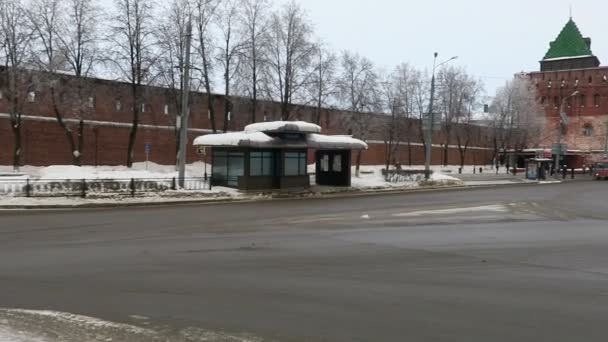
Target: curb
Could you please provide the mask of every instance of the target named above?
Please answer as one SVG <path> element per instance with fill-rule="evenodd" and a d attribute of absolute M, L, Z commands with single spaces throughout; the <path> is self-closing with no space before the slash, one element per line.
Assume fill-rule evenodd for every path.
<path fill-rule="evenodd" d="M 322 193 L 294 193 L 284 196 L 264 196 L 258 197 L 254 196 L 243 198 L 234 198 L 230 197 L 199 199 L 190 199 L 171 201 L 143 202 L 121 203 L 120 202 L 108 203 L 57 204 L 57 205 L 48 204 L 38 205 L 0 205 L 0 210 L 4 210 L 8 211 L 13 210 L 53 210 L 76 209 L 96 209 L 129 208 L 139 207 L 141 208 L 152 207 L 190 205 L 196 204 L 205 205 L 209 205 L 231 203 L 244 203 L 268 201 L 322 199 L 354 197 L 393 194 L 412 194 L 445 191 L 461 191 L 474 190 L 486 188 L 495 188 L 521 186 L 530 186 L 539 185 L 543 184 L 539 182 L 526 182 L 524 183 L 502 184 L 491 184 L 464 186 L 436 186 L 419 188 L 403 189 L 383 189 L 348 191 L 341 191 Z M 556 183 L 543 183 L 545 184 L 558 184 Z"/>

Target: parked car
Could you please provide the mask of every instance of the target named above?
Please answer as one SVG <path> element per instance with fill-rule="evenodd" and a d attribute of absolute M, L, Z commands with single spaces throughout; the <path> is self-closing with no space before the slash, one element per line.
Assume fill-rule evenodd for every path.
<path fill-rule="evenodd" d="M 608 178 L 608 160 L 604 160 L 594 165 L 593 173 L 595 181 L 596 180 L 607 180 Z"/>

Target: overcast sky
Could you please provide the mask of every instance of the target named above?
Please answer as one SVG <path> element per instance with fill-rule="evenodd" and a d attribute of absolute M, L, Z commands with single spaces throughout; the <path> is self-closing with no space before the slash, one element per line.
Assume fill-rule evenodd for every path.
<path fill-rule="evenodd" d="M 515 73 L 522 71 L 534 71 L 539 69 L 539 61 L 548 50 L 549 42 L 556 37 L 569 18 L 569 10 L 572 5 L 573 17 L 583 35 L 592 38 L 592 49 L 602 62 L 608 62 L 608 21 L 608 1 L 592 0 L 415 0 L 300 0 L 315 27 L 316 34 L 337 52 L 344 50 L 359 52 L 387 70 L 402 62 L 408 62 L 419 68 L 431 68 L 433 52 L 439 52 L 441 61 L 454 56 L 460 57 L 453 64 L 466 67 L 470 73 L 482 79 L 485 84 L 488 95 L 493 95 L 496 89 Z M 111 4 L 113 0 L 101 0 L 102 3 Z M 274 0 L 280 3 L 286 0 Z"/>
<path fill-rule="evenodd" d="M 583 35 L 592 38 L 592 50 L 603 62 L 608 61 L 608 22 L 606 18 L 608 11 L 608 1 L 594 0 L 441 0 L 301 0 L 302 5 L 307 9 L 319 35 L 338 51 L 345 49 L 355 51 L 367 56 L 379 65 L 388 69 L 405 60 L 418 67 L 432 67 L 432 55 L 436 50 L 444 60 L 456 55 L 460 57 L 452 63 L 466 67 L 469 72 L 482 78 L 490 95 L 513 74 L 522 71 L 534 71 L 539 69 L 539 61 L 547 51 L 550 41 L 554 40 L 569 18 L 569 8 L 572 3 L 573 17 Z"/>

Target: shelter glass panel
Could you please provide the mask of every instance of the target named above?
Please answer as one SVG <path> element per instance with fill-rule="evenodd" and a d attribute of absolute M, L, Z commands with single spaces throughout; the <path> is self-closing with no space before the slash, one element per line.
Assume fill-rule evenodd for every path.
<path fill-rule="evenodd" d="M 304 152 L 285 152 L 285 176 L 301 176 L 307 174 L 307 162 L 306 158 L 307 154 Z"/>

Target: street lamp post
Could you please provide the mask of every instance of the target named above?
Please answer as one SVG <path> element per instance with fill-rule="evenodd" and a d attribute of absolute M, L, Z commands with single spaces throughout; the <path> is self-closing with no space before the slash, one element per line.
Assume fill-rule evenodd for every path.
<path fill-rule="evenodd" d="M 185 184 L 185 168 L 187 156 L 188 127 L 189 103 L 188 96 L 189 98 L 190 74 L 190 52 L 191 46 L 192 26 L 191 21 L 189 19 L 186 30 L 186 48 L 184 72 L 182 79 L 183 84 L 181 104 L 182 106 L 182 111 L 179 122 L 180 124 L 179 130 L 180 140 L 178 158 L 178 181 L 180 188 L 184 188 Z"/>
<path fill-rule="evenodd" d="M 435 83 L 435 72 L 437 68 L 449 62 L 458 58 L 457 56 L 452 57 L 436 66 L 436 62 L 438 55 L 437 51 L 434 54 L 434 59 L 432 73 L 430 96 L 430 99 L 426 125 L 425 136 L 425 179 L 428 180 L 430 179 L 430 167 L 432 156 L 432 138 L 434 122 L 435 122 L 434 118 L 433 107 L 434 103 Z"/>
<path fill-rule="evenodd" d="M 558 172 L 559 170 L 561 156 L 562 152 L 562 148 L 561 144 L 563 132 L 563 127 L 568 124 L 568 119 L 565 110 L 566 103 L 568 99 L 578 95 L 580 91 L 576 91 L 570 95 L 563 98 L 560 108 L 559 115 L 558 133 L 557 140 L 557 144 L 555 150 L 554 172 Z"/>

